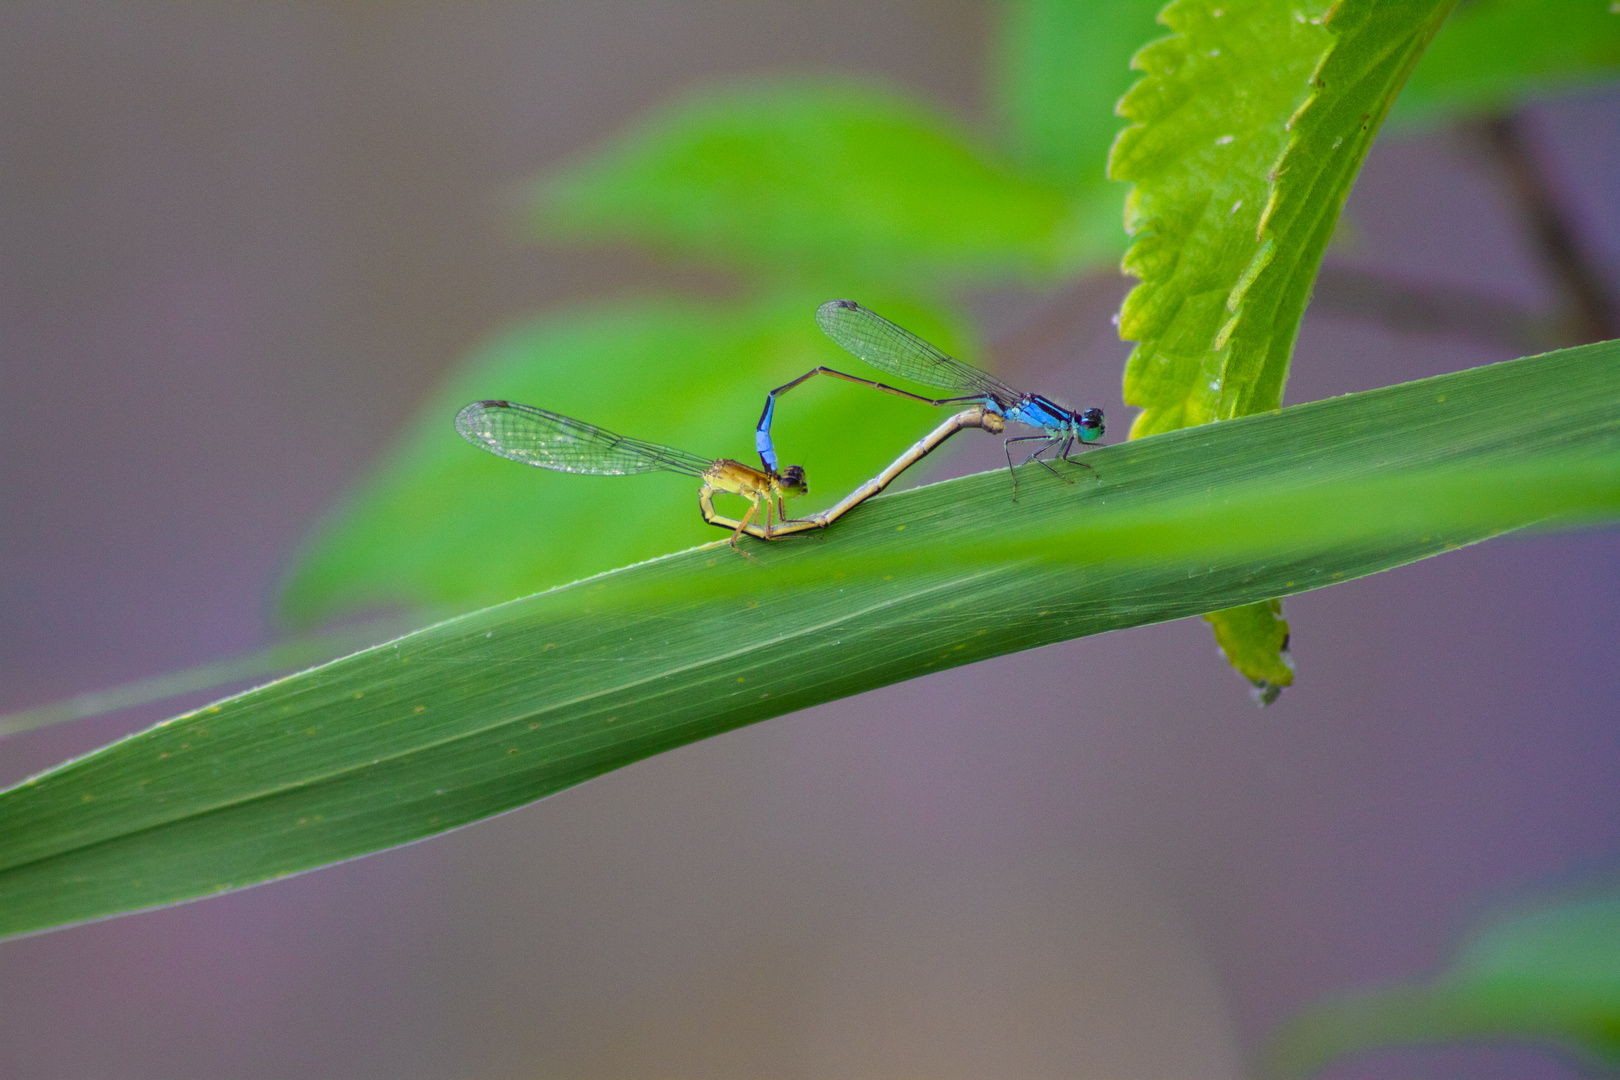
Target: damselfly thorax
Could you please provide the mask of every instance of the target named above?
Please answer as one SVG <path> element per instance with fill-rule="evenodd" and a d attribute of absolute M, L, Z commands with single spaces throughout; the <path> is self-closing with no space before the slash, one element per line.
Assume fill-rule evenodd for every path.
<path fill-rule="evenodd" d="M 785 499 L 808 494 L 808 486 L 803 469 L 797 465 L 789 466 L 780 473 L 757 469 L 731 459 L 720 459 L 713 462 L 702 475 L 703 484 L 699 494 L 700 510 L 705 521 L 718 525 L 733 524 L 715 511 L 712 500 L 714 492 L 728 492 L 749 500 L 750 506 L 744 517 L 735 525 L 731 543 L 734 548 L 738 536 L 747 531 L 756 536 L 748 527 L 764 505 L 764 530 L 762 538 L 771 540 L 780 530 L 780 525 L 789 521 L 785 512 Z M 773 510 L 777 529 L 773 531 Z"/>

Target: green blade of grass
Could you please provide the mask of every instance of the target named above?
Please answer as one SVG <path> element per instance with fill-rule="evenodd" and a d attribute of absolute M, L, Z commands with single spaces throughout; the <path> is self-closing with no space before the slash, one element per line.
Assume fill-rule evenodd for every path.
<path fill-rule="evenodd" d="M 445 614 L 441 612 L 372 621 L 281 641 L 258 650 L 134 681 L 105 689 L 81 693 L 61 700 L 0 714 L 0 738 L 58 723 L 94 717 L 153 702 L 260 679 L 309 666 L 398 635 L 413 626 L 424 625 Z"/>
<path fill-rule="evenodd" d="M 0 933 L 16 933 L 220 892 L 424 837 L 514 807 L 664 750 L 825 701 L 992 656 L 1094 633 L 1201 613 L 1356 578 L 1535 522 L 1607 519 L 1620 509 L 1620 343 L 1604 343 L 1170 434 L 1088 453 L 1096 476 L 1075 467 L 1072 486 L 1031 467 L 1015 504 L 1003 470 L 877 499 L 827 532 L 771 544 L 750 543 L 751 560 L 712 544 L 465 616 L 172 720 L 0 793 Z M 1536 441 L 1520 439 L 1528 416 L 1545 428 Z"/>

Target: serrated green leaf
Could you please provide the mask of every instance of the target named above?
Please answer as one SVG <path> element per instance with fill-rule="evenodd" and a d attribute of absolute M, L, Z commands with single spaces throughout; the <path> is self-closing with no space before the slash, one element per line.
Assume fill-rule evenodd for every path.
<path fill-rule="evenodd" d="M 1268 1051 L 1268 1073 L 1274 1077 L 1305 1078 L 1339 1057 L 1376 1048 L 1461 1041 L 1519 1041 L 1574 1052 L 1593 1064 L 1620 1069 L 1620 890 L 1611 888 L 1539 903 L 1482 930 L 1464 945 L 1452 965 L 1431 982 L 1403 985 L 1329 1001 L 1307 1011 L 1283 1025 Z"/>
<path fill-rule="evenodd" d="M 1016 504 L 1002 470 L 875 499 L 826 532 L 770 543 L 748 542 L 752 560 L 717 544 L 635 566 L 459 618 L 178 718 L 0 793 L 0 933 L 14 933 L 219 892 L 413 840 L 503 811 L 663 750 L 810 705 L 980 659 L 1074 637 L 1236 606 L 1392 568 L 1520 525 L 1620 517 L 1620 343 L 1608 342 L 1096 450 L 1070 486 L 1030 465 Z M 1535 415 L 1548 435 L 1531 443 L 1503 438 Z"/>
<path fill-rule="evenodd" d="M 1122 125 L 1113 107 L 1135 80 L 1129 60 L 1142 46 L 1163 33 L 1155 18 L 1164 0 L 1010 0 L 1002 5 L 995 79 L 1001 114 L 1005 117 L 1017 159 L 1025 168 L 1070 192 L 1083 219 L 1092 223 L 1082 231 L 1097 259 L 1116 259 L 1126 246 L 1120 212 L 1125 186 L 1107 178 L 1107 154 Z"/>
<path fill-rule="evenodd" d="M 1449 3 L 1364 0 L 1299 5 L 1281 0 L 1179 0 L 1160 17 L 1175 33 L 1144 48 L 1132 63 L 1147 74 L 1122 100 L 1119 110 L 1134 123 L 1119 137 L 1110 160 L 1111 176 L 1135 183 L 1127 202 L 1127 228 L 1134 238 L 1123 268 L 1141 280 L 1124 302 L 1120 336 L 1138 343 L 1128 362 L 1124 397 L 1145 410 L 1133 424 L 1133 437 L 1278 407 L 1295 338 L 1320 258 L 1375 131 Z"/>
<path fill-rule="evenodd" d="M 1132 426 L 1132 438 L 1279 407 L 1295 340 L 1317 269 L 1356 174 L 1382 119 L 1452 0 L 1349 0 L 1301 5 L 1275 0 L 1182 0 L 1167 7 L 1160 18 L 1175 34 L 1145 47 L 1132 63 L 1147 76 L 1122 99 L 1119 111 L 1133 122 L 1114 146 L 1109 174 L 1135 183 L 1127 202 L 1126 225 L 1134 238 L 1123 268 L 1141 280 L 1122 305 L 1120 336 L 1138 342 L 1126 364 L 1125 401 L 1144 408 Z M 1267 643 L 1277 639 L 1278 614 L 1258 607 L 1222 616 L 1218 641 L 1235 667 L 1272 697 L 1287 660 Z"/>
<path fill-rule="evenodd" d="M 852 283 L 1043 276 L 1070 265 L 1084 246 L 1067 195 L 1055 185 L 1025 177 L 982 147 L 959 125 L 918 102 L 879 89 L 843 83 L 796 82 L 713 89 L 665 107 L 608 146 L 544 181 L 537 192 L 538 221 L 545 237 L 638 243 L 666 252 L 745 268 L 755 275 L 833 282 L 848 292 Z"/>
<path fill-rule="evenodd" d="M 1212 625 L 1217 643 L 1233 668 L 1250 681 L 1260 704 L 1270 704 L 1294 681 L 1294 671 L 1288 659 L 1289 628 L 1279 600 L 1271 600 L 1210 613 L 1203 617 Z"/>
<path fill-rule="evenodd" d="M 305 625 L 346 612 L 382 606 L 477 606 L 512 598 L 723 535 L 698 517 L 695 482 L 670 474 L 601 478 L 550 473 L 493 457 L 466 444 L 453 430 L 453 414 L 470 400 L 502 398 L 539 405 L 624 433 L 708 455 L 754 462 L 753 430 L 768 390 L 822 363 L 847 365 L 849 358 L 820 333 L 812 315 L 823 295 L 774 297 L 752 304 L 647 301 L 606 304 L 543 318 L 512 330 L 479 351 L 425 409 L 399 449 L 315 537 L 285 586 L 280 611 L 291 623 Z M 793 505 L 801 513 L 829 505 L 879 469 L 937 421 L 935 409 L 820 379 L 782 400 L 775 434 L 785 462 L 805 465 L 812 493 Z M 905 315 L 972 352 L 971 343 L 936 313 L 896 298 Z"/>
<path fill-rule="evenodd" d="M 1389 119 L 1400 127 L 1433 125 L 1468 115 L 1506 110 L 1531 99 L 1616 79 L 1620 74 L 1620 11 L 1604 0 L 1478 0 L 1460 6 L 1448 20 L 1412 74 Z"/>

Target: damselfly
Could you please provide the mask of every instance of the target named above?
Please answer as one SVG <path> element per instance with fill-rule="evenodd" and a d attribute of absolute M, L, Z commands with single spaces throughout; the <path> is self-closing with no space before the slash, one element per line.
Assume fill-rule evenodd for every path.
<path fill-rule="evenodd" d="M 960 430 L 973 426 L 999 434 L 1004 428 L 1003 418 L 979 405 L 953 415 L 879 473 L 829 509 L 802 519 L 786 519 L 782 499 L 807 493 L 808 486 L 800 466 L 761 471 L 728 459 L 712 461 L 667 446 L 619 436 L 595 426 L 538 408 L 500 400 L 485 400 L 465 406 L 456 417 L 456 428 L 469 442 L 501 457 L 560 471 L 599 475 L 624 475 L 664 470 L 701 478 L 700 509 L 705 522 L 734 530 L 730 542 L 735 550 L 737 537 L 744 533 L 766 540 L 826 527 L 885 488 L 898 476 Z M 751 501 L 751 508 L 741 521 L 726 517 L 715 511 L 711 498 L 715 491 L 733 492 Z M 762 500 L 766 508 L 764 527 L 753 521 Z M 773 501 L 778 517 L 774 525 L 770 519 Z"/>
<path fill-rule="evenodd" d="M 953 358 L 899 326 L 850 300 L 834 300 L 821 305 L 815 317 L 824 332 L 845 350 L 887 373 L 947 390 L 961 392 L 962 396 L 934 399 L 821 366 L 770 392 L 756 431 L 756 446 L 767 469 L 775 469 L 777 460 L 770 433 L 777 396 L 818 375 L 828 375 L 936 406 L 977 402 L 988 412 L 1039 430 L 1042 434 L 1010 437 L 1003 442 L 1016 496 L 1017 481 L 1009 448 L 1013 442 L 1038 441 L 1042 443 L 1019 464 L 1034 460 L 1066 481 L 1040 454 L 1060 446 L 1058 457 L 1066 461 L 1075 444 L 1093 444 L 1105 431 L 1101 409 L 1073 410 L 1045 396 L 1018 391 L 985 372 Z"/>
<path fill-rule="evenodd" d="M 543 409 L 502 400 L 484 400 L 467 405 L 456 415 L 456 429 L 467 441 L 487 451 L 515 461 L 564 472 L 597 475 L 631 475 L 663 470 L 701 479 L 699 505 L 704 521 L 734 530 L 730 542 L 735 550 L 737 537 L 745 531 L 768 540 L 781 532 L 771 524 L 773 505 L 778 519 L 785 520 L 784 499 L 808 493 L 808 486 L 802 469 L 795 465 L 778 472 L 774 465 L 764 472 L 730 459 L 713 460 L 660 444 L 621 436 L 602 428 Z M 730 492 L 749 500 L 751 505 L 741 522 L 723 517 L 714 510 L 713 493 Z M 764 503 L 764 530 L 748 528 Z"/>

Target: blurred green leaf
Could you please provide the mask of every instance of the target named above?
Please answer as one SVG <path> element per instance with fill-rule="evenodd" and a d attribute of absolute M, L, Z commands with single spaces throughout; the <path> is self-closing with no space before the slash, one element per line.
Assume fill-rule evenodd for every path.
<path fill-rule="evenodd" d="M 1155 18 L 1164 0 L 1009 0 L 1001 5 L 1002 16 L 997 47 L 995 81 L 1001 112 L 1007 123 L 1017 159 L 1031 171 L 1070 192 L 1083 219 L 1090 223 L 1081 233 L 1090 243 L 1086 252 L 1099 260 L 1113 260 L 1122 253 L 1126 241 L 1120 217 L 1125 185 L 1107 179 L 1108 151 L 1123 125 L 1114 112 L 1115 104 L 1137 78 L 1130 68 L 1131 57 L 1147 42 L 1165 34 Z"/>
<path fill-rule="evenodd" d="M 716 543 L 464 616 L 173 720 L 0 793 L 0 933 L 14 933 L 210 894 L 432 835 L 531 801 L 663 750 L 831 699 L 1036 645 L 1215 610 L 1345 581 L 1529 524 L 1620 517 L 1620 343 L 1608 342 L 1096 450 L 1070 486 L 1031 466 L 1016 504 L 1003 469 L 876 499 L 823 533 L 749 546 L 751 561 Z M 1547 435 L 1531 442 L 1501 438 L 1535 416 Z"/>
<path fill-rule="evenodd" d="M 1571 1052 L 1609 1070 L 1620 1069 L 1620 889 L 1608 889 L 1536 904 L 1481 930 L 1463 946 L 1452 965 L 1432 981 L 1398 986 L 1322 1003 L 1291 1020 L 1277 1033 L 1268 1053 L 1268 1074 L 1281 1078 L 1305 1078 L 1339 1057 L 1382 1047 L 1458 1041 L 1515 1040 Z"/>
<path fill-rule="evenodd" d="M 1392 125 L 1430 125 L 1467 115 L 1502 111 L 1533 98 L 1620 78 L 1620 13 L 1606 0 L 1475 0 L 1456 9 L 1413 72 L 1390 117 Z"/>
<path fill-rule="evenodd" d="M 1120 336 L 1138 342 L 1126 366 L 1125 401 L 1144 408 L 1132 426 L 1132 438 L 1279 407 L 1298 328 L 1323 254 L 1357 172 L 1383 117 L 1451 0 L 1348 0 L 1297 7 L 1289 0 L 1182 0 L 1167 7 L 1161 18 L 1175 33 L 1144 48 L 1132 63 L 1147 74 L 1122 100 L 1119 111 L 1133 122 L 1114 146 L 1109 175 L 1134 182 L 1125 219 L 1133 238 L 1123 269 L 1140 279 L 1121 308 Z M 1271 700 L 1293 673 L 1277 647 L 1282 613 L 1258 606 L 1216 618 L 1217 638 L 1231 663 Z"/>
<path fill-rule="evenodd" d="M 390 605 L 470 607 L 504 600 L 723 535 L 698 517 L 695 482 L 670 474 L 601 478 L 557 474 L 495 458 L 466 444 L 453 430 L 453 414 L 470 400 L 500 398 L 536 404 L 627 434 L 709 455 L 754 462 L 753 430 L 768 390 L 821 363 L 849 365 L 850 358 L 822 335 L 813 318 L 822 294 L 777 296 L 751 304 L 645 301 L 606 304 L 544 318 L 512 330 L 478 352 L 425 409 L 397 451 L 314 538 L 285 585 L 280 611 L 300 626 L 351 611 Z M 877 471 L 941 418 L 930 408 L 830 380 L 815 380 L 782 400 L 775 431 L 784 462 L 805 465 L 811 495 L 792 504 L 804 513 L 830 504 Z M 894 295 L 884 301 L 971 356 L 972 345 L 937 313 Z"/>
<path fill-rule="evenodd" d="M 1067 267 L 1087 245 L 1064 192 L 1050 183 L 1027 178 L 980 146 L 961 126 L 917 102 L 878 89 L 845 83 L 800 82 L 750 85 L 707 91 L 664 108 L 606 147 L 541 183 L 536 205 L 542 235 L 554 238 L 635 242 L 665 252 L 748 268 L 750 273 L 828 282 L 839 292 L 873 282 L 1043 276 Z"/>

